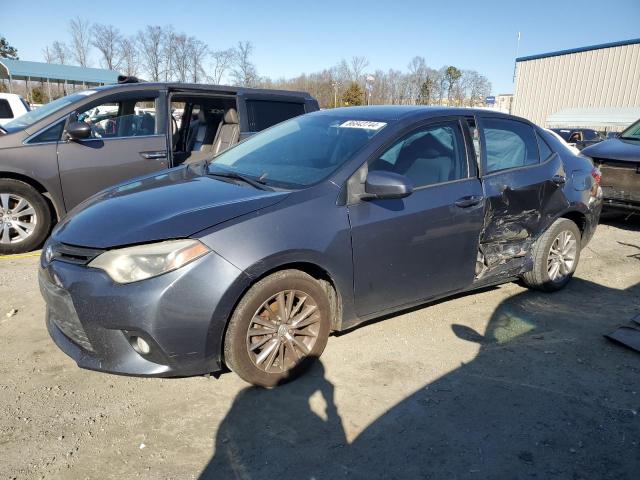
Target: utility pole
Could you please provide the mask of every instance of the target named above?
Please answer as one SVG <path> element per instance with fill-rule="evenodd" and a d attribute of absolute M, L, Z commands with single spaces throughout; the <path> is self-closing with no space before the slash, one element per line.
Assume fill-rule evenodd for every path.
<path fill-rule="evenodd" d="M 517 32 L 517 41 L 514 63 L 513 83 L 515 83 L 517 66 L 517 62 L 515 59 L 517 59 L 519 54 L 519 47 L 521 35 L 521 32 Z"/>

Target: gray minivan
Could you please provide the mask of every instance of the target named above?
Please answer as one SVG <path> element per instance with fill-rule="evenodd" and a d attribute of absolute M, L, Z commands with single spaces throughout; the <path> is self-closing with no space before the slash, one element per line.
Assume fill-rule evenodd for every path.
<path fill-rule="evenodd" d="M 48 236 L 52 225 L 78 204 L 97 192 L 131 178 L 214 156 L 252 134 L 280 122 L 302 114 L 318 110 L 318 102 L 307 93 L 192 84 L 139 82 L 129 78 L 118 84 L 80 91 L 54 101 L 22 116 L 0 127 L 0 254 L 20 253 L 38 248 Z"/>

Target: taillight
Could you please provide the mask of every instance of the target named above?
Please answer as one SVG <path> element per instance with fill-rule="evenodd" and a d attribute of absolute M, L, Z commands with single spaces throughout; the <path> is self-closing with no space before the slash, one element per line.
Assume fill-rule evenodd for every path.
<path fill-rule="evenodd" d="M 598 167 L 594 167 L 591 172 L 591 175 L 594 180 L 590 193 L 592 197 L 600 197 L 602 193 L 601 192 L 600 187 L 602 176 L 600 169 Z"/>

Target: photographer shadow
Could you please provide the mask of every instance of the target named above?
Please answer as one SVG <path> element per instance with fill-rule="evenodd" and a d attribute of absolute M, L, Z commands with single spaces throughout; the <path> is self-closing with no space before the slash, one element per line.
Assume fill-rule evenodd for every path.
<path fill-rule="evenodd" d="M 250 479 L 293 478 L 297 479 L 374 478 L 570 478 L 635 479 L 640 471 L 640 420 L 637 395 L 640 358 L 636 353 L 605 340 L 602 336 L 639 311 L 640 284 L 620 291 L 574 277 L 568 288 L 554 294 L 526 291 L 510 297 L 497 306 L 484 332 L 478 332 L 463 324 L 452 324 L 451 349 L 462 341 L 478 344 L 478 352 L 473 360 L 424 385 L 382 414 L 348 444 L 342 421 L 334 403 L 334 386 L 325 378 L 322 363 L 318 362 L 305 377 L 270 391 L 253 387 L 241 391 L 220 427 L 215 440 L 215 454 L 203 472 L 201 479 Z M 326 412 L 310 405 L 321 396 L 326 404 Z M 368 407 L 363 399 L 361 409 Z"/>

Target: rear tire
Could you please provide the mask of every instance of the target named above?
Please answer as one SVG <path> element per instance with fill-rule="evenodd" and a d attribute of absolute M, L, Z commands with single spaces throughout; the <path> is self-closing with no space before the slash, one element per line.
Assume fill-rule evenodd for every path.
<path fill-rule="evenodd" d="M 40 247 L 49 234 L 52 222 L 52 214 L 46 200 L 40 193 L 27 183 L 12 179 L 0 179 L 0 255 L 23 253 L 36 249 Z"/>
<path fill-rule="evenodd" d="M 573 275 L 578 265 L 580 254 L 581 233 L 577 225 L 573 221 L 563 218 L 556 220 L 536 242 L 533 247 L 532 253 L 533 263 L 533 269 L 522 276 L 524 282 L 528 287 L 549 292 L 560 290 L 565 287 Z"/>
<path fill-rule="evenodd" d="M 264 387 L 273 387 L 294 379 L 301 374 L 322 354 L 329 336 L 331 323 L 331 311 L 329 299 L 321 284 L 306 273 L 296 270 L 282 270 L 261 280 L 248 290 L 237 306 L 229 322 L 224 343 L 224 358 L 226 365 L 248 383 Z"/>

